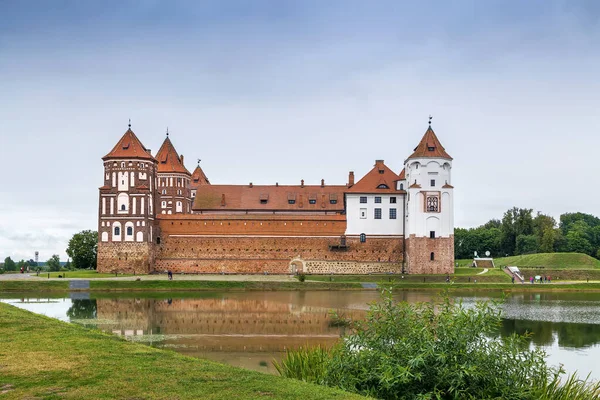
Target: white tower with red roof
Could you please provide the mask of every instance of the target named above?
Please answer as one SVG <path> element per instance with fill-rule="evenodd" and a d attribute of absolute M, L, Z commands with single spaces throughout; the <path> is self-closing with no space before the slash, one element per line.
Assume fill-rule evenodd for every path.
<path fill-rule="evenodd" d="M 149 273 L 153 267 L 153 243 L 156 233 L 155 216 L 157 161 L 136 136 L 130 126 L 115 146 L 103 159 L 104 165 L 104 184 L 99 190 L 98 247 L 98 272 L 108 272 Z"/>
<path fill-rule="evenodd" d="M 404 188 L 407 192 L 406 200 L 405 233 L 405 268 L 407 273 L 452 273 L 454 269 L 454 220 L 453 188 L 451 181 L 452 158 L 445 150 L 431 127 L 431 119 L 430 125 L 414 152 L 405 160 L 404 169 L 399 177 L 398 188 Z"/>

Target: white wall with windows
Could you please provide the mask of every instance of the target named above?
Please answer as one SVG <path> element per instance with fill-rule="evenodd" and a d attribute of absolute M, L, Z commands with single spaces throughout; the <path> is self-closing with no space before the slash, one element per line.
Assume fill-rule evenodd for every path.
<path fill-rule="evenodd" d="M 361 194 L 347 193 L 345 196 L 346 203 L 347 235 L 358 235 L 362 233 L 369 235 L 403 235 L 403 209 L 404 195 L 387 193 L 383 194 Z"/>
<path fill-rule="evenodd" d="M 406 236 L 413 234 L 417 237 L 435 238 L 440 237 L 448 237 L 454 233 L 453 212 L 453 190 L 451 186 L 451 160 L 432 158 L 417 158 L 407 160 L 405 167 L 406 171 L 407 201 L 407 223 Z"/>

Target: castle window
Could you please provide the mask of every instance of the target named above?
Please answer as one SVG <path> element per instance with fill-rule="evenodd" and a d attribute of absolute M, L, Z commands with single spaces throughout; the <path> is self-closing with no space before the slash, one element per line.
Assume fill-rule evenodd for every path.
<path fill-rule="evenodd" d="M 330 204 L 337 204 L 337 199 L 330 199 Z"/>
<path fill-rule="evenodd" d="M 122 210 L 120 211 L 126 211 L 126 205 L 124 204 L 122 204 L 120 209 Z"/>
<path fill-rule="evenodd" d="M 316 204 L 316 199 L 309 199 L 309 204 Z"/>
<path fill-rule="evenodd" d="M 375 198 L 375 203 L 380 203 L 382 202 L 382 198 L 378 196 L 376 197 Z"/>
<path fill-rule="evenodd" d="M 290 199 L 289 201 L 288 199 L 288 204 L 295 204 L 296 201 L 292 199 Z"/>
<path fill-rule="evenodd" d="M 364 203 L 363 204 L 367 203 L 367 197 L 365 196 L 361 196 L 360 199 L 360 203 Z"/>
<path fill-rule="evenodd" d="M 397 219 L 397 212 L 396 208 L 390 208 L 389 211 L 389 219 Z"/>
<path fill-rule="evenodd" d="M 127 236 L 132 236 L 133 234 L 133 227 L 129 226 L 128 225 L 126 232 Z"/>
<path fill-rule="evenodd" d="M 163 189 L 162 192 L 163 195 L 166 195 L 166 189 Z"/>
<path fill-rule="evenodd" d="M 361 243 L 365 243 L 366 241 L 366 234 L 362 233 L 360 235 L 360 241 Z"/>
<path fill-rule="evenodd" d="M 122 162 L 121 165 L 122 168 L 125 168 L 125 162 Z"/>
<path fill-rule="evenodd" d="M 430 231 L 430 237 L 431 239 L 435 239 L 436 235 L 435 237 L 435 231 Z"/>
<path fill-rule="evenodd" d="M 362 219 L 366 219 L 367 217 L 367 209 L 365 208 L 361 208 L 360 211 L 360 218 Z"/>
<path fill-rule="evenodd" d="M 385 171 L 382 169 L 380 169 L 378 170 L 379 174 L 384 174 Z"/>
<path fill-rule="evenodd" d="M 433 178 L 430 182 L 431 187 L 435 187 L 435 181 Z"/>
<path fill-rule="evenodd" d="M 381 219 L 382 217 L 382 209 L 380 208 L 375 208 L 374 211 L 374 218 L 377 219 Z"/>
<path fill-rule="evenodd" d="M 118 226 L 117 225 L 114 229 L 114 234 L 115 236 L 119 236 L 120 234 L 120 227 Z"/>
<path fill-rule="evenodd" d="M 404 190 L 403 184 L 401 182 L 400 186 L 400 190 Z"/>
<path fill-rule="evenodd" d="M 434 151 L 435 149 L 435 147 L 433 147 L 429 146 L 428 149 L 428 151 Z"/>
<path fill-rule="evenodd" d="M 429 212 L 439 212 L 439 200 L 437 196 L 428 196 L 426 199 L 426 211 Z"/>
<path fill-rule="evenodd" d="M 267 204 L 268 200 L 266 199 L 260 199 L 260 203 L 263 204 Z"/>
<path fill-rule="evenodd" d="M 434 261 L 434 256 L 435 258 L 434 253 L 435 252 L 431 252 L 430 255 L 430 261 Z"/>
<path fill-rule="evenodd" d="M 396 197 L 390 197 L 390 203 L 392 204 L 396 204 Z"/>

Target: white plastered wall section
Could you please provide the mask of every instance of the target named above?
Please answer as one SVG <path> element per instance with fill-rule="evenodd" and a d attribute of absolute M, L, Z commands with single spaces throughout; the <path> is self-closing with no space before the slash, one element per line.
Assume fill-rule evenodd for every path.
<path fill-rule="evenodd" d="M 403 235 L 403 209 L 404 195 L 400 194 L 347 194 L 345 195 L 346 203 L 346 216 L 347 222 L 346 235 L 359 235 L 363 233 L 367 235 Z M 381 219 L 375 219 L 375 208 L 381 209 Z M 390 209 L 396 209 L 396 219 L 390 219 Z M 367 197 L 367 203 L 360 203 L 360 197 Z M 381 203 L 375 203 L 375 197 L 381 197 Z M 396 203 L 391 203 L 389 199 L 393 197 L 396 197 Z M 364 219 L 362 210 L 364 210 Z"/>
<path fill-rule="evenodd" d="M 406 233 L 407 237 L 411 235 L 418 237 L 430 237 L 430 231 L 435 232 L 435 237 L 448 237 L 454 233 L 454 219 L 453 188 L 443 187 L 447 184 L 451 186 L 451 160 L 426 158 L 409 159 L 405 165 L 406 171 L 407 203 L 407 222 Z M 438 197 L 438 206 L 439 212 L 427 212 L 426 197 Z M 421 188 L 409 188 L 416 183 Z M 433 186 L 431 180 L 435 181 Z"/>

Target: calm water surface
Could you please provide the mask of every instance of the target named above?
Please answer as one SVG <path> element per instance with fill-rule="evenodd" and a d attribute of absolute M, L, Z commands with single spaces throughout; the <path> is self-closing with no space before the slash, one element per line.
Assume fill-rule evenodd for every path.
<path fill-rule="evenodd" d="M 332 345 L 342 334 L 341 328 L 329 326 L 331 309 L 351 318 L 362 318 L 369 303 L 379 298 L 378 291 L 317 291 L 313 292 L 249 292 L 149 293 L 130 295 L 73 293 L 68 298 L 53 298 L 37 297 L 31 293 L 2 295 L 4 301 L 22 308 L 62 320 L 90 326 L 159 348 L 171 349 L 186 355 L 204 358 L 260 371 L 273 373 L 272 360 L 281 358 L 286 350 L 306 345 Z M 569 372 L 577 371 L 584 376 L 591 372 L 593 378 L 600 380 L 600 368 L 594 368 L 600 358 L 600 293 L 528 293 L 510 295 L 503 306 L 505 318 L 502 327 L 502 334 L 534 332 L 530 346 L 541 346 L 548 352 L 550 364 L 562 363 Z M 413 302 L 431 300 L 432 292 L 406 291 L 395 295 L 395 299 Z M 477 300 L 488 299 L 490 295 L 458 292 L 453 294 L 468 306 Z"/>

